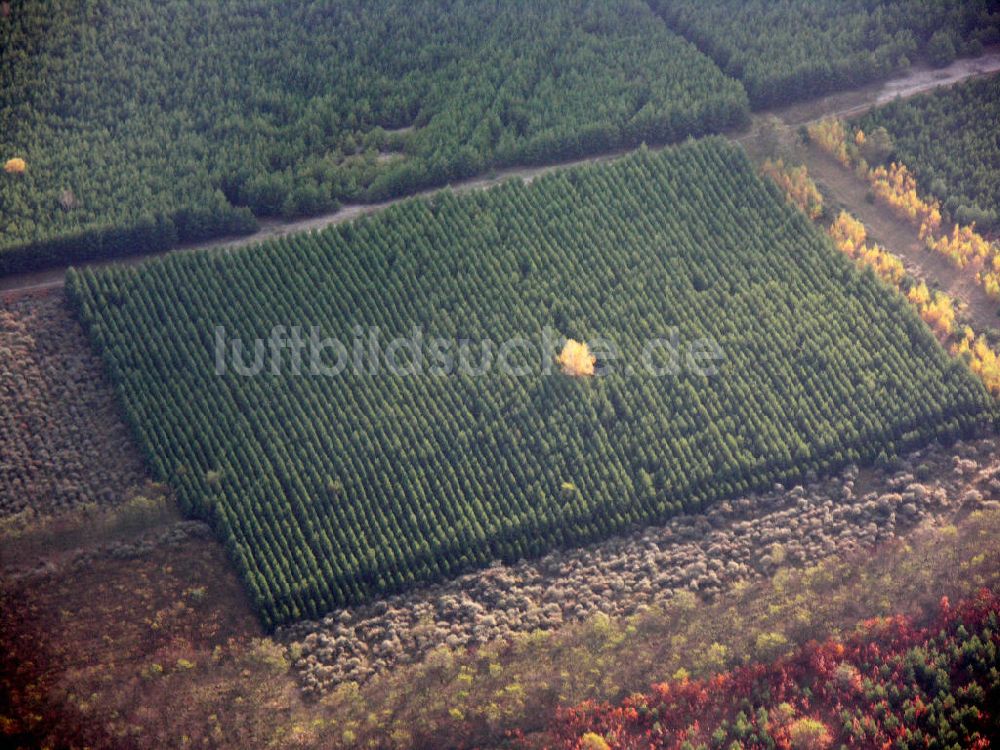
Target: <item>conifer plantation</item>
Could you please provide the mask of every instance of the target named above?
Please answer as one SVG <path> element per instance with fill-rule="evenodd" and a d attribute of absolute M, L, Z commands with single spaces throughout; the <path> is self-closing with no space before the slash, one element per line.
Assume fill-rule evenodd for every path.
<path fill-rule="evenodd" d="M 180 253 L 139 266 L 70 272 L 68 289 L 118 391 L 125 412 L 157 478 L 170 483 L 185 510 L 210 522 L 227 546 L 266 624 L 273 626 L 501 560 L 513 561 L 705 507 L 718 499 L 856 461 L 886 460 L 902 449 L 967 432 L 990 414 L 990 397 L 965 366 L 945 353 L 908 303 L 869 272 L 858 272 L 800 212 L 757 176 L 743 150 L 717 138 L 652 153 L 643 150 L 606 166 L 586 166 L 480 192 L 408 201 L 353 223 L 227 253 Z M 346 369 L 335 377 L 293 372 L 287 357 L 281 367 L 248 377 L 230 366 L 217 375 L 216 327 L 241 340 L 246 361 L 275 325 L 317 327 L 349 345 L 358 330 L 379 329 L 384 341 L 420 330 L 422 336 L 471 341 L 473 362 L 480 365 L 480 343 L 557 332 L 550 351 L 516 354 L 528 374 L 459 372 L 411 375 Z M 673 334 L 682 347 L 710 339 L 720 355 L 714 373 L 683 364 L 676 373 L 652 375 L 643 365 L 647 342 Z M 565 342 L 614 341 L 619 357 L 613 362 L 595 348 L 597 372 L 575 378 L 554 364 Z"/>
<path fill-rule="evenodd" d="M 0 0 L 0 748 L 284 750 L 542 750 L 997 750 L 1000 731 L 1000 0 Z"/>
<path fill-rule="evenodd" d="M 0 16 L 0 156 L 24 160 L 18 179 L 0 179 L 0 275 L 46 266 L 147 252 L 216 236 L 254 231 L 257 217 L 296 217 L 334 210 L 341 202 L 380 200 L 475 175 L 497 166 L 556 162 L 605 151 L 715 132 L 745 122 L 749 107 L 742 87 L 687 41 L 669 30 L 642 0 L 530 0 L 526 2 L 399 0 L 276 3 L 269 0 L 100 0 L 96 2 L 16 0 L 10 14 Z"/>
<path fill-rule="evenodd" d="M 984 44 L 1000 40 L 1000 12 L 994 0 L 781 0 L 650 0 L 650 6 L 675 30 L 712 58 L 725 72 L 743 82 L 754 109 L 777 106 L 883 79 L 908 67 L 921 58 L 935 66 L 948 65 L 959 55 L 981 54 Z"/>

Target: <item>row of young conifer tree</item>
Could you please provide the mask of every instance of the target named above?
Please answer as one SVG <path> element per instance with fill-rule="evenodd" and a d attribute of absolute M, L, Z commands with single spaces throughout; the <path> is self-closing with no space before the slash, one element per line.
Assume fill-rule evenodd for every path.
<path fill-rule="evenodd" d="M 644 150 L 606 166 L 582 167 L 474 193 L 408 201 L 360 221 L 227 253 L 181 253 L 137 267 L 71 272 L 69 292 L 105 363 L 155 475 L 171 484 L 188 513 L 210 520 L 237 563 L 266 624 L 280 624 L 487 564 L 494 559 L 516 560 L 701 508 L 718 499 L 853 461 L 887 459 L 901 448 L 972 429 L 990 413 L 990 398 L 968 369 L 946 355 L 910 307 L 871 274 L 859 272 L 794 208 L 756 175 L 742 148 L 712 138 L 654 153 Z M 386 342 L 397 336 L 469 340 L 477 364 L 485 341 L 529 340 L 516 361 L 527 369 L 522 376 L 500 368 L 405 375 L 350 365 L 334 377 L 312 374 L 307 356 L 297 373 L 290 357 L 268 359 L 257 376 L 241 375 L 226 341 L 242 341 L 241 368 L 277 325 L 339 339 L 349 352 L 375 328 Z M 600 375 L 573 378 L 550 366 L 563 338 L 612 341 L 619 356 L 600 355 Z M 695 368 L 688 355 L 707 342 L 717 357 Z M 558 339 L 544 343 L 544 329 L 555 329 Z M 221 369 L 217 335 L 224 330 Z"/>

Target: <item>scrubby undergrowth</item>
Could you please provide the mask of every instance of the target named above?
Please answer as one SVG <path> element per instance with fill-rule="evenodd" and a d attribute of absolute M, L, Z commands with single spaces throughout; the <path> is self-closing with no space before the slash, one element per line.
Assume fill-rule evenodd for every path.
<path fill-rule="evenodd" d="M 79 323 L 71 315 L 60 293 L 0 301 L 0 446 L 0 528 L 20 525 L 41 515 L 47 515 L 85 505 L 114 505 L 136 492 L 148 481 L 141 458 L 120 415 L 98 357 L 93 353 Z"/>
<path fill-rule="evenodd" d="M 286 629 L 278 637 L 289 642 L 306 694 L 320 695 L 344 682 L 363 682 L 400 664 L 417 662 L 438 647 L 478 646 L 530 632 L 549 631 L 602 614 L 618 619 L 665 603 L 677 596 L 695 594 L 710 601 L 726 591 L 772 576 L 781 566 L 806 567 L 834 555 L 862 550 L 904 534 L 920 522 L 948 523 L 956 516 L 978 508 L 999 506 L 1000 464 L 995 460 L 996 442 L 990 438 L 947 449 L 939 446 L 909 455 L 893 469 L 859 471 L 853 467 L 838 477 L 722 503 L 701 515 L 685 516 L 594 546 L 550 554 L 539 560 L 509 565 L 500 564 L 446 583 L 389 598 L 369 606 L 334 611 L 320 621 L 307 621 Z"/>

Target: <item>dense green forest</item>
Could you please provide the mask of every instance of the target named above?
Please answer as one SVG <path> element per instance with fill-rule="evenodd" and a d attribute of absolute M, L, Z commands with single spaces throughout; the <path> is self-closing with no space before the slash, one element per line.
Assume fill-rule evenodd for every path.
<path fill-rule="evenodd" d="M 976 222 L 981 228 L 1000 229 L 1000 80 L 1000 75 L 975 80 L 910 99 L 897 101 L 869 112 L 855 124 L 868 134 L 883 126 L 890 135 L 892 150 L 887 158 L 903 162 L 916 177 L 922 194 L 931 195 L 940 200 L 954 220 L 964 224 Z"/>
<path fill-rule="evenodd" d="M 143 251 L 219 234 L 253 230 L 255 216 L 314 214 L 335 208 L 341 200 L 378 200 L 455 180 L 506 164 L 554 162 L 590 153 L 718 131 L 743 121 L 749 111 L 745 91 L 688 42 L 668 30 L 642 0 L 447 0 L 345 0 L 272 2 L 268 0 L 50 0 L 14 0 L 7 18 L 0 16 L 0 160 L 24 158 L 24 173 L 0 173 L 0 273 L 54 263 Z"/>
<path fill-rule="evenodd" d="M 411 200 L 356 222 L 226 253 L 179 253 L 140 266 L 74 271 L 67 276 L 70 295 L 105 362 L 149 463 L 192 514 L 210 519 L 230 550 L 266 623 L 274 625 L 504 558 L 510 560 L 602 537 L 635 524 L 699 509 L 718 498 L 851 461 L 883 458 L 908 445 L 970 429 L 989 409 L 989 396 L 966 368 L 946 355 L 907 303 L 840 255 L 802 215 L 756 175 L 743 150 L 715 137 L 654 153 L 644 150 L 605 166 L 586 166 L 475 193 Z M 337 376 L 296 375 L 289 356 L 250 377 L 218 362 L 217 326 L 244 345 L 240 361 L 251 362 L 276 323 L 344 341 L 351 358 L 368 351 L 371 326 L 379 328 L 383 342 L 397 336 L 467 340 L 473 370 L 482 365 L 484 342 L 526 337 L 539 349 L 515 350 L 513 363 L 529 367 L 524 377 L 495 367 L 480 375 L 455 368 L 407 376 L 350 364 Z M 674 333 L 679 350 L 709 338 L 723 355 L 713 375 L 688 366 L 657 377 L 643 367 L 646 341 Z M 599 376 L 571 377 L 549 366 L 564 337 L 594 344 L 600 336 L 613 341 L 621 359 L 599 355 Z M 558 340 L 541 340 L 546 327 L 554 328 Z"/>
<path fill-rule="evenodd" d="M 750 0 L 529 0 L 513 3 L 496 0 L 296 0 L 276 4 L 267 0 L 86 0 L 14 0 L 0 17 L 0 163 L 21 159 L 17 169 L 0 173 L 0 273 L 156 250 L 220 235 L 252 232 L 258 217 L 311 215 L 335 209 L 342 201 L 372 201 L 411 193 L 506 165 L 554 162 L 595 153 L 720 131 L 747 121 L 749 101 L 759 107 L 792 101 L 886 76 L 921 55 L 943 63 L 997 38 L 997 0 Z"/>
<path fill-rule="evenodd" d="M 951 62 L 957 54 L 976 54 L 985 43 L 1000 39 L 1000 4 L 995 0 L 650 0 L 650 4 L 670 25 L 714 59 L 724 71 L 742 81 L 755 108 L 783 104 L 884 78 L 895 70 L 905 68 L 920 55 L 937 65 Z"/>

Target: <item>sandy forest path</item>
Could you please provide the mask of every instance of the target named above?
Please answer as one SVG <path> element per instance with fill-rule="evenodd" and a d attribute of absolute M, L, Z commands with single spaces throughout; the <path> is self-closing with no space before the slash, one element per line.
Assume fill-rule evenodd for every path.
<path fill-rule="evenodd" d="M 902 74 L 884 82 L 753 115 L 754 122 L 747 132 L 730 134 L 735 141 L 744 141 L 752 137 L 756 123 L 767 117 L 776 116 L 789 125 L 795 126 L 826 117 L 854 115 L 898 97 L 909 97 L 937 87 L 951 85 L 967 79 L 1000 71 L 1000 45 L 991 45 L 980 57 L 957 60 L 948 67 L 937 69 L 918 64 Z M 536 167 L 512 167 L 467 180 L 378 203 L 346 205 L 334 212 L 292 221 L 262 220 L 256 233 L 236 238 L 224 238 L 201 243 L 183 245 L 165 252 L 232 249 L 291 234 L 320 229 L 379 211 L 391 205 L 413 197 L 430 195 L 448 189 L 458 192 L 487 188 L 513 178 L 519 178 L 527 181 L 551 171 L 580 164 L 604 162 L 618 158 L 629 151 L 620 150 L 575 160 Z M 8 294 L 38 291 L 62 286 L 67 265 L 38 272 L 14 275 L 0 279 L 0 293 Z M 129 258 L 84 264 L 93 267 L 115 264 L 134 265 L 167 253 L 153 253 Z"/>
<path fill-rule="evenodd" d="M 971 322 L 975 330 L 983 332 L 1000 327 L 1000 303 L 989 296 L 975 278 L 982 264 L 978 260 L 959 270 L 944 256 L 929 249 L 919 237 L 918 228 L 905 219 L 897 216 L 886 205 L 869 202 L 867 198 L 869 187 L 865 181 L 813 145 L 803 151 L 802 156 L 810 174 L 829 202 L 848 211 L 865 225 L 869 238 L 903 261 L 907 273 L 943 291 L 960 303 L 959 312 Z"/>

